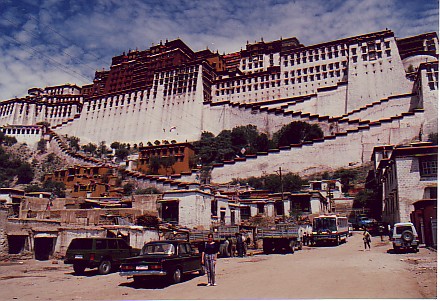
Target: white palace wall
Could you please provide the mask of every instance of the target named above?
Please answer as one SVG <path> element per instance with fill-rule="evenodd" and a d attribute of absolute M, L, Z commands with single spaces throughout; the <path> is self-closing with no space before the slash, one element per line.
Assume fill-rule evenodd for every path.
<path fill-rule="evenodd" d="M 418 136 L 421 124 L 420 123 L 423 112 L 419 112 L 412 116 L 407 116 L 402 119 L 393 120 L 374 125 L 370 125 L 369 129 L 364 129 L 358 132 L 354 132 L 344 136 L 337 136 L 336 138 L 304 145 L 301 147 L 294 147 L 289 150 L 280 150 L 279 153 L 249 158 L 244 162 L 235 162 L 235 164 L 214 168 L 212 172 L 212 183 L 225 183 L 234 178 L 246 178 L 252 176 L 258 176 L 255 171 L 261 171 L 261 175 L 273 173 L 274 167 L 281 167 L 286 172 L 299 173 L 300 176 L 308 175 L 328 170 L 352 166 L 356 166 L 370 161 L 371 154 L 374 146 L 384 144 L 396 144 L 411 140 Z M 309 164 L 313 161 L 313 167 Z"/>
<path fill-rule="evenodd" d="M 382 41 L 378 40 L 373 44 L 368 44 L 364 42 L 360 44 L 351 44 L 349 51 L 350 55 L 347 98 L 349 101 L 347 104 L 347 112 L 351 111 L 388 96 L 410 93 L 412 88 L 412 83 L 407 79 L 403 64 L 400 58 L 399 52 L 394 38 L 387 38 Z"/>
<path fill-rule="evenodd" d="M 372 120 L 378 120 L 382 118 L 400 115 L 405 112 L 409 112 L 410 108 L 411 101 L 413 97 L 411 94 L 408 94 L 397 97 L 392 97 L 386 102 L 369 107 L 354 113 L 349 114 L 349 119 Z"/>
<path fill-rule="evenodd" d="M 197 87 L 195 91 L 184 93 L 174 96 L 164 96 L 164 88 L 162 84 L 158 86 L 156 98 L 152 90 L 128 94 L 109 97 L 104 97 L 86 102 L 80 119 L 74 122 L 82 126 L 76 128 L 73 124 L 60 130 L 60 133 L 81 137 L 81 143 L 104 141 L 111 143 L 115 141 L 135 143 L 159 140 L 193 141 L 198 140 L 203 129 L 203 98 L 202 65 L 198 69 Z"/>

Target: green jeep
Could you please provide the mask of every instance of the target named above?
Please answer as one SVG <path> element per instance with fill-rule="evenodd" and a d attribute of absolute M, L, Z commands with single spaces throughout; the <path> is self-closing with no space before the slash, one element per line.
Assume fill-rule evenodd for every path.
<path fill-rule="evenodd" d="M 99 274 L 107 274 L 118 269 L 121 261 L 126 258 L 138 255 L 140 250 L 131 248 L 123 239 L 117 238 L 74 238 L 71 242 L 67 250 L 66 255 L 65 264 L 73 264 L 73 268 L 76 274 L 82 274 L 86 268 L 98 268 Z"/>

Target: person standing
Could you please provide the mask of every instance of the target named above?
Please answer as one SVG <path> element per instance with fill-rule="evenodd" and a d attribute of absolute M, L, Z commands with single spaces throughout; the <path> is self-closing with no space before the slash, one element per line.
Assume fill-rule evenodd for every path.
<path fill-rule="evenodd" d="M 383 236 L 385 231 L 385 227 L 381 224 L 378 229 L 381 239 L 382 243 L 384 241 Z"/>
<path fill-rule="evenodd" d="M 243 257 L 244 255 L 244 244 L 243 239 L 241 233 L 236 233 L 237 247 L 238 257 Z"/>
<path fill-rule="evenodd" d="M 202 253 L 202 262 L 205 266 L 208 279 L 208 285 L 206 286 L 215 286 L 217 285 L 215 279 L 215 267 L 217 259 L 218 247 L 216 242 L 214 242 L 212 233 L 208 233 L 208 241 L 205 245 L 204 249 Z"/>
<path fill-rule="evenodd" d="M 371 236 L 369 232 L 368 232 L 366 228 L 364 228 L 363 236 L 364 246 L 364 251 L 365 251 L 367 247 L 367 245 L 369 250 L 371 249 L 370 244 L 371 240 Z"/>

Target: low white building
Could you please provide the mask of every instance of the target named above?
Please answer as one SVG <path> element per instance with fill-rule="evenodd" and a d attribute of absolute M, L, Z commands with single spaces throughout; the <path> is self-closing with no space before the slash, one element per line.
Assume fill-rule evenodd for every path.
<path fill-rule="evenodd" d="M 211 207 L 214 200 L 214 195 L 198 189 L 190 189 L 188 190 L 171 190 L 163 193 L 163 199 L 158 201 L 160 203 L 159 210 L 159 215 L 163 221 L 190 228 L 198 227 L 202 227 L 206 229 L 210 228 L 212 221 L 211 217 L 212 213 Z"/>
<path fill-rule="evenodd" d="M 381 191 L 382 211 L 382 221 L 392 224 L 400 222 L 409 222 L 411 213 L 414 211 L 414 203 L 421 200 L 428 199 L 437 199 L 438 163 L 438 146 L 425 142 L 413 143 L 409 146 L 395 146 L 387 145 L 374 147 L 372 158 L 371 158 L 374 163 L 374 174 L 377 187 Z"/>

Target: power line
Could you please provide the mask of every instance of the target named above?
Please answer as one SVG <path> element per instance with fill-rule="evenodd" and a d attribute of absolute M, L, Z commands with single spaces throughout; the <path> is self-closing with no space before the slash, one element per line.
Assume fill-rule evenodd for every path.
<path fill-rule="evenodd" d="M 6 38 L 15 41 L 15 43 L 19 44 L 19 46 L 24 48 L 25 47 L 31 49 L 36 53 L 37 53 L 45 58 L 45 60 L 53 65 L 63 71 L 69 70 L 70 72 L 78 75 L 80 77 L 74 76 L 76 75 L 70 74 L 74 77 L 78 79 L 83 78 L 80 80 L 84 80 L 90 81 L 90 79 L 86 77 L 82 74 L 70 68 L 66 65 L 55 60 L 49 56 L 45 54 L 31 46 L 24 44 L 20 42 L 14 38 L 9 36 L 3 36 Z M 23 49 L 27 52 L 31 54 L 35 54 L 31 52 L 25 49 Z"/>
<path fill-rule="evenodd" d="M 49 25 L 43 25 L 48 28 L 53 32 L 71 44 L 76 46 L 82 50 L 84 54 L 89 54 L 107 66 L 108 62 L 104 62 L 101 58 L 97 56 L 92 52 L 85 51 L 84 49 L 62 34 Z M 41 24 L 41 22 L 31 14 L 26 11 L 28 17 L 31 19 L 33 19 L 39 23 Z M 23 10 L 25 11 L 26 10 L 22 9 Z M 41 8 L 44 9 L 46 8 Z"/>
<path fill-rule="evenodd" d="M 68 56 L 73 60 L 85 66 L 94 71 L 97 69 L 85 63 L 78 58 L 74 57 L 70 54 L 64 50 L 61 50 L 61 52 L 67 56 Z M 22 30 L 27 32 L 34 37 L 34 38 L 39 39 L 40 37 L 32 32 L 26 29 L 22 28 Z M 19 24 L 15 23 L 9 19 L 7 18 L 3 18 L 7 21 L 17 27 L 19 27 Z M 81 47 L 80 49 L 82 50 Z"/>

